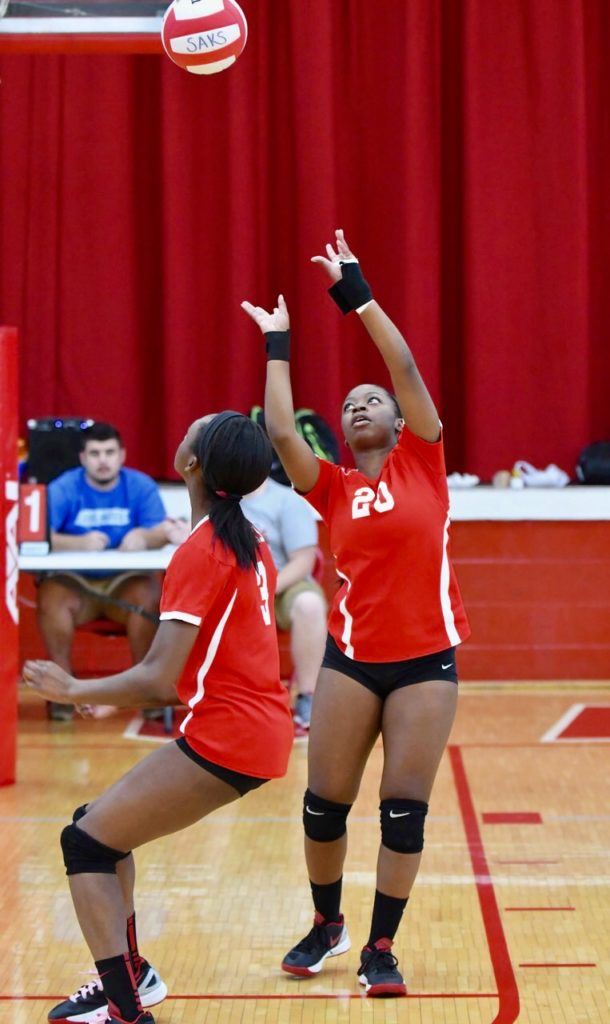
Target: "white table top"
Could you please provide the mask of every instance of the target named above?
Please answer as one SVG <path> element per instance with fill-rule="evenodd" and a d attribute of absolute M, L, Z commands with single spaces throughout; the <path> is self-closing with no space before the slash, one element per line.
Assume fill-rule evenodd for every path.
<path fill-rule="evenodd" d="M 478 486 L 471 489 L 450 491 L 451 517 L 454 522 L 479 521 L 610 521 L 610 487 L 577 486 L 558 489 L 550 488 L 526 488 L 522 490 L 496 489 L 490 486 Z M 23 571 L 37 572 L 67 570 L 75 571 L 94 570 L 106 572 L 118 572 L 134 570 L 150 571 L 166 569 L 175 548 L 169 545 L 160 550 L 133 552 L 106 551 L 102 552 L 59 552 L 46 555 L 19 555 L 19 568 Z M 173 517 L 191 518 L 186 488 L 179 486 L 163 485 L 160 489 L 168 514 Z"/>
<path fill-rule="evenodd" d="M 170 545 L 157 550 L 129 552 L 113 551 L 94 552 L 76 551 L 51 553 L 46 555 L 19 555 L 19 570 L 24 571 L 36 572 L 67 571 L 80 572 L 88 570 L 103 572 L 123 572 L 133 570 L 149 571 L 166 569 L 176 548 Z"/>

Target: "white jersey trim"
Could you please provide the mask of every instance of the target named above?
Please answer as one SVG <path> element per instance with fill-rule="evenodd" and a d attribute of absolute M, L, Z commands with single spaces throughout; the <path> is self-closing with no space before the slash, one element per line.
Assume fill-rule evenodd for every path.
<path fill-rule="evenodd" d="M 188 705 L 191 710 L 182 723 L 180 728 L 183 735 L 185 732 L 185 727 L 193 716 L 193 709 L 203 698 L 205 690 L 204 683 L 208 672 L 216 655 L 225 627 L 230 615 L 236 599 L 238 591 L 236 588 L 231 599 L 226 608 L 216 628 L 212 637 L 203 662 L 197 674 L 197 690 L 193 697 L 189 700 Z"/>
<path fill-rule="evenodd" d="M 351 639 L 353 627 L 353 618 L 347 609 L 346 603 L 352 584 L 348 577 L 336 569 L 337 573 L 347 584 L 346 592 L 339 605 L 339 610 L 344 618 L 344 627 L 341 639 L 345 646 L 345 655 L 352 660 L 354 659 L 354 649 L 351 643 Z"/>
<path fill-rule="evenodd" d="M 455 620 L 450 595 L 450 570 L 448 552 L 448 544 L 450 519 L 448 515 L 444 527 L 442 560 L 440 578 L 440 600 L 445 629 L 450 642 L 450 646 L 457 646 L 462 642 L 455 625 Z"/>
<path fill-rule="evenodd" d="M 179 620 L 196 626 L 200 626 L 202 621 L 200 617 L 181 611 L 168 611 L 160 614 L 160 621 L 171 620 Z"/>

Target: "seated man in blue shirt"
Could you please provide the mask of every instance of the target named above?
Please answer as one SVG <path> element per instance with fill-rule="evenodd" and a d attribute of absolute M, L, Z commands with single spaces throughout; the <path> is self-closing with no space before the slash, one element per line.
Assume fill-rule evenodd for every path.
<path fill-rule="evenodd" d="M 163 547 L 168 542 L 165 510 L 155 482 L 145 474 L 124 467 L 125 453 L 119 432 L 111 425 L 97 422 L 83 432 L 80 457 L 81 467 L 66 471 L 48 485 L 48 497 L 51 547 L 54 552 L 119 550 L 136 551 Z M 125 626 L 133 660 L 138 663 L 147 652 L 155 633 L 160 594 L 159 576 L 139 570 L 119 573 L 57 571 L 43 576 L 38 589 L 38 622 L 50 658 L 71 673 L 71 651 L 76 626 L 98 618 L 108 618 Z M 59 721 L 71 716 L 72 709 L 64 705 L 49 705 L 49 715 Z M 118 607 L 102 599 L 105 595 L 141 608 L 147 616 Z"/>

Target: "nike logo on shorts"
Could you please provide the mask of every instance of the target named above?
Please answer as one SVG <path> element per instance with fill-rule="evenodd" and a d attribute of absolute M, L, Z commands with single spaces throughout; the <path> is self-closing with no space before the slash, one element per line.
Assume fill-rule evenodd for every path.
<path fill-rule="evenodd" d="M 446 670 L 452 667 L 454 663 L 450 663 L 446 665 L 442 664 L 441 667 L 444 670 Z"/>
<path fill-rule="evenodd" d="M 389 814 L 390 818 L 397 818 L 410 815 L 411 812 L 395 812 L 391 810 L 390 810 Z"/>
<path fill-rule="evenodd" d="M 317 812 L 313 810 L 311 810 L 306 804 L 306 811 L 310 814 L 318 816 L 322 816 L 326 813 L 324 812 Z"/>

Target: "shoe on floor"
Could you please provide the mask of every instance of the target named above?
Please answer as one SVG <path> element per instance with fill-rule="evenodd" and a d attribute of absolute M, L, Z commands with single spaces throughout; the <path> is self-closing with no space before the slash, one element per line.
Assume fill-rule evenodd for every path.
<path fill-rule="evenodd" d="M 126 1022 L 115 1014 L 111 1016 L 106 1016 L 105 1018 L 101 1015 L 98 1016 L 97 1024 L 155 1024 L 155 1020 L 150 1012 L 144 1012 L 139 1015 L 135 1021 L 131 1022 Z"/>
<path fill-rule="evenodd" d="M 313 694 L 299 694 L 296 699 L 293 716 L 295 723 L 304 729 L 308 730 L 310 726 Z"/>
<path fill-rule="evenodd" d="M 361 962 L 358 972 L 359 984 L 364 985 L 367 997 L 395 996 L 394 997 L 406 996 L 406 986 L 402 976 L 397 968 L 398 963 L 397 959 L 391 952 L 392 943 L 389 939 L 381 938 L 375 942 L 372 947 L 364 947 L 361 953 Z"/>
<path fill-rule="evenodd" d="M 329 957 L 337 956 L 351 949 L 351 944 L 342 914 L 336 922 L 326 922 L 318 912 L 314 917 L 314 924 L 311 930 L 285 957 L 281 965 L 282 969 L 288 973 L 304 977 L 312 976 L 320 972 L 324 962 Z"/>
<path fill-rule="evenodd" d="M 101 1024 L 105 1019 L 103 1015 L 109 1010 L 100 979 L 96 976 L 66 1000 L 53 1008 L 48 1015 L 48 1021 L 54 1024 Z M 142 966 L 138 988 L 143 1008 L 156 1005 L 164 1000 L 167 994 L 167 987 L 156 970 L 145 961 Z M 151 1016 L 150 1021 L 140 1018 L 141 1024 L 150 1024 Z"/>

